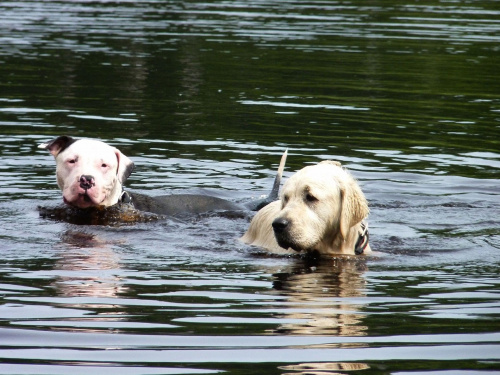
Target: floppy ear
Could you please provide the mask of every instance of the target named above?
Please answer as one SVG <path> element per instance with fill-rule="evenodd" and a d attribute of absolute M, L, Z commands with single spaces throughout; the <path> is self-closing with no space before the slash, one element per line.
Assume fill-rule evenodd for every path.
<path fill-rule="evenodd" d="M 38 147 L 39 148 L 47 149 L 54 157 L 57 157 L 57 155 L 73 143 L 77 141 L 77 140 L 71 137 L 67 136 L 60 136 L 47 143 L 40 144 Z"/>
<path fill-rule="evenodd" d="M 340 218 L 340 231 L 343 238 L 346 239 L 349 233 L 349 229 L 360 222 L 368 216 L 369 212 L 368 204 L 366 199 L 358 184 L 350 174 L 348 174 L 348 178 L 340 186 L 342 198 L 342 204 Z"/>
<path fill-rule="evenodd" d="M 132 172 L 134 168 L 134 164 L 131 159 L 130 159 L 122 153 L 122 152 L 115 148 L 115 153 L 118 161 L 118 165 L 117 172 L 118 179 L 122 184 L 125 182 Z"/>

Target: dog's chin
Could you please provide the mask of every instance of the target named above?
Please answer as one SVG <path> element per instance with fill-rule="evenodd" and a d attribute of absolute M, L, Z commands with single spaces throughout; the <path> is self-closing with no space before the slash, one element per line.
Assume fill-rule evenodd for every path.
<path fill-rule="evenodd" d="M 313 243 L 300 243 L 291 238 L 287 232 L 278 233 L 275 232 L 275 238 L 279 246 L 285 249 L 291 249 L 297 252 L 306 251 L 314 251 L 315 245 L 316 247 L 317 242 Z"/>
<path fill-rule="evenodd" d="M 303 250 L 303 248 L 293 241 L 287 236 L 282 234 L 275 234 L 275 237 L 277 242 L 279 246 L 285 249 L 292 249 L 295 251 L 299 252 Z"/>
<path fill-rule="evenodd" d="M 98 207 L 101 206 L 101 202 L 96 202 L 92 197 L 87 194 L 78 194 L 78 195 L 69 199 L 65 197 L 63 197 L 63 199 L 64 203 L 72 207 L 83 209 L 94 207 Z"/>

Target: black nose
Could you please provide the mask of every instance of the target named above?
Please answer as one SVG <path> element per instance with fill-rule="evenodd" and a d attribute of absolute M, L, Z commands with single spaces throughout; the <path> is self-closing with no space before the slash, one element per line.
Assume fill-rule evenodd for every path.
<path fill-rule="evenodd" d="M 289 220 L 282 218 L 277 218 L 272 222 L 272 226 L 275 232 L 280 233 L 284 231 L 289 225 L 290 224 Z"/>
<path fill-rule="evenodd" d="M 79 180 L 81 188 L 86 190 L 89 189 L 95 185 L 95 181 L 93 176 L 89 175 L 82 175 Z"/>

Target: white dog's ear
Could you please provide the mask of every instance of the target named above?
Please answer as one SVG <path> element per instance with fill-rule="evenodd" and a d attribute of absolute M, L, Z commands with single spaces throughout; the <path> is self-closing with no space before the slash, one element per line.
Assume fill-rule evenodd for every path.
<path fill-rule="evenodd" d="M 346 239 L 350 228 L 357 224 L 367 217 L 369 213 L 368 203 L 361 189 L 353 177 L 349 175 L 348 179 L 340 186 L 342 197 L 342 204 L 340 218 L 340 231 L 343 238 Z"/>
<path fill-rule="evenodd" d="M 58 154 L 68 147 L 73 143 L 77 141 L 77 140 L 69 136 L 60 136 L 47 143 L 40 144 L 38 147 L 39 148 L 47 149 L 55 158 Z"/>
<path fill-rule="evenodd" d="M 115 148 L 115 152 L 118 162 L 117 174 L 119 181 L 123 184 L 128 178 L 132 172 L 134 168 L 134 164 L 131 159 L 130 159 L 122 153 L 122 152 Z"/>

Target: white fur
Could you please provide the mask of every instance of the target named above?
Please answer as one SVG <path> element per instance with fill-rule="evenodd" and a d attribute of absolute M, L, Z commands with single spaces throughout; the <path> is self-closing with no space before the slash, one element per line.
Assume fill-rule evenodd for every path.
<path fill-rule="evenodd" d="M 59 143 L 45 144 L 40 146 L 48 149 L 55 158 L 56 162 L 56 169 L 57 183 L 63 194 L 64 202 L 72 206 L 83 208 L 103 206 L 111 206 L 117 203 L 122 192 L 122 184 L 128 176 L 133 165 L 132 161 L 117 149 L 101 141 L 89 139 L 80 139 L 71 144 L 66 148 L 62 148 Z M 80 180 L 81 176 L 92 176 L 94 185 L 87 189 L 81 187 Z"/>

